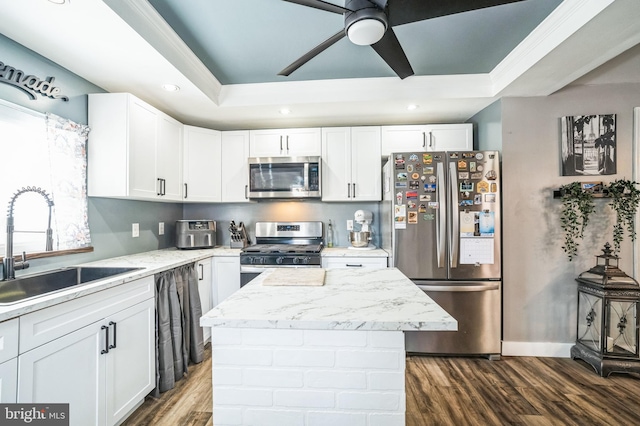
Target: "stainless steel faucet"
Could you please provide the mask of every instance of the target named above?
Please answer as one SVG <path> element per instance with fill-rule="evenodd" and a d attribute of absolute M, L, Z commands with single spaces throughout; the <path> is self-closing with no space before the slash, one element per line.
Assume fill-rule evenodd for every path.
<path fill-rule="evenodd" d="M 11 197 L 8 208 L 8 213 L 6 222 L 6 240 L 5 255 L 3 261 L 3 267 L 4 273 L 3 280 L 15 279 L 15 269 L 25 269 L 30 266 L 26 259 L 26 252 L 23 252 L 21 261 L 16 262 L 13 255 L 14 215 L 14 203 L 19 196 L 27 192 L 34 192 L 43 196 L 47 202 L 49 211 L 48 218 L 48 226 L 46 230 L 46 242 L 45 251 L 53 251 L 53 232 L 51 226 L 52 212 L 52 208 L 54 204 L 52 200 L 45 190 L 38 187 L 33 187 L 27 186 L 19 190 Z"/>

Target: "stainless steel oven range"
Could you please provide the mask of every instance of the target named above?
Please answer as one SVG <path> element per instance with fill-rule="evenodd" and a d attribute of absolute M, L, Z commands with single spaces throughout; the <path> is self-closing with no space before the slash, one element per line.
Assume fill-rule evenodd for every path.
<path fill-rule="evenodd" d="M 323 247 L 323 222 L 301 222 L 256 222 L 255 227 L 255 236 L 256 244 L 246 247 L 241 251 L 240 258 L 241 286 L 243 286 L 268 268 L 292 267 L 301 268 L 321 268 L 321 251 Z"/>

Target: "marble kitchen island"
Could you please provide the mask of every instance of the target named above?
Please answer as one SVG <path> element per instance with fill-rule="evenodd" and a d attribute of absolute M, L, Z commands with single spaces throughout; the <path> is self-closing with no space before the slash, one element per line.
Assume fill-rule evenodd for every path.
<path fill-rule="evenodd" d="M 323 286 L 263 285 L 265 279 L 279 269 L 272 269 L 262 274 L 201 318 L 200 325 L 212 328 L 213 409 L 214 425 L 222 425 L 388 426 L 405 425 L 405 356 L 403 330 L 457 330 L 457 321 L 421 291 L 397 269 L 327 269 Z"/>

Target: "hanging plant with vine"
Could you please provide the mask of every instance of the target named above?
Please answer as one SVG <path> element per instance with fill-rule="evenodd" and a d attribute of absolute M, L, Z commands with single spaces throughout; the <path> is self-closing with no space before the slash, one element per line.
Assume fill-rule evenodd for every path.
<path fill-rule="evenodd" d="M 578 240 L 582 239 L 591 214 L 595 211 L 593 196 L 583 190 L 581 182 L 574 182 L 560 187 L 561 194 L 562 206 L 560 217 L 561 227 L 564 233 L 564 244 L 563 249 L 567 254 L 570 262 L 577 254 L 577 249 L 579 245 Z"/>
<path fill-rule="evenodd" d="M 608 186 L 608 193 L 611 198 L 610 206 L 616 212 L 616 222 L 613 228 L 614 254 L 619 254 L 621 242 L 623 241 L 625 227 L 631 240 L 634 241 L 636 236 L 634 219 L 640 202 L 640 190 L 636 188 L 637 183 L 629 180 L 618 180 L 611 182 Z"/>

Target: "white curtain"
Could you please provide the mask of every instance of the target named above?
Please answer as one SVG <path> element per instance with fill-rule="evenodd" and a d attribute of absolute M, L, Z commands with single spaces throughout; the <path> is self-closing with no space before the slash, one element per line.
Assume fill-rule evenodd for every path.
<path fill-rule="evenodd" d="M 91 242 L 88 222 L 87 183 L 87 156 L 86 152 L 89 127 L 49 113 L 46 116 L 46 125 L 51 177 L 51 191 L 55 206 L 54 220 L 58 234 L 57 246 L 61 249 L 70 249 L 90 246 Z"/>

